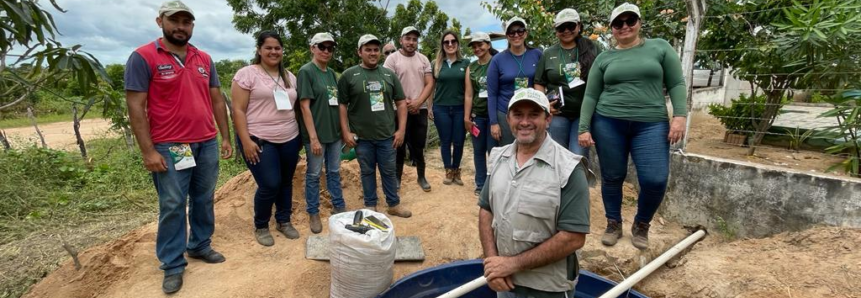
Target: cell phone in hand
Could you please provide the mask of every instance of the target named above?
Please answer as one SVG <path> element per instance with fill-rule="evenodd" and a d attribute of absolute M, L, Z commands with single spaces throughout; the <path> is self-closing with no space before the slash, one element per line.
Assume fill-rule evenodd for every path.
<path fill-rule="evenodd" d="M 478 137 L 480 133 L 480 131 L 478 127 L 473 123 L 473 125 L 470 132 L 474 137 Z"/>

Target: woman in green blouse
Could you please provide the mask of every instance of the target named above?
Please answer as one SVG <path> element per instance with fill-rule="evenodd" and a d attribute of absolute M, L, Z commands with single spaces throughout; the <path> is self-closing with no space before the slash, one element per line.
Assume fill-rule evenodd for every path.
<path fill-rule="evenodd" d="M 467 76 L 464 109 L 464 125 L 467 132 L 471 134 L 472 138 L 475 172 L 475 194 L 478 195 L 483 187 L 487 177 L 486 158 L 492 148 L 496 146 L 496 140 L 491 137 L 488 112 L 487 91 L 487 69 L 491 59 L 497 52 L 492 46 L 490 36 L 483 32 L 476 32 L 471 34 L 471 39 L 469 44 L 478 60 L 472 62 L 467 70 Z"/>

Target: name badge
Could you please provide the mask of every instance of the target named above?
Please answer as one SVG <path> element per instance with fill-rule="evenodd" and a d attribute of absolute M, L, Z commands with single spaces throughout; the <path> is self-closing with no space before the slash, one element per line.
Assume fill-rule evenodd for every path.
<path fill-rule="evenodd" d="M 293 109 L 288 93 L 280 88 L 273 90 L 273 97 L 274 95 L 277 110 L 291 110 Z"/>
<path fill-rule="evenodd" d="M 189 144 L 180 144 L 173 146 L 169 147 L 170 156 L 175 168 L 177 171 L 191 168 L 197 166 Z"/>
<path fill-rule="evenodd" d="M 568 87 L 572 89 L 578 86 L 585 84 L 584 80 L 580 79 L 581 73 L 579 62 L 575 62 L 566 64 L 562 67 L 566 80 L 568 83 Z"/>
<path fill-rule="evenodd" d="M 337 93 L 337 88 L 334 86 L 327 86 L 327 90 L 328 102 L 329 106 L 338 106 Z"/>
<path fill-rule="evenodd" d="M 528 88 L 528 78 L 524 77 L 519 77 L 515 79 L 515 91 L 519 91 L 517 90 Z"/>

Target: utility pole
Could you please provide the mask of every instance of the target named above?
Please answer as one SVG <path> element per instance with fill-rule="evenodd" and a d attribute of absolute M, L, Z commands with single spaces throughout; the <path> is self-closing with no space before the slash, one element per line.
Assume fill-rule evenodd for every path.
<path fill-rule="evenodd" d="M 685 135 L 683 141 L 675 148 L 684 150 L 686 146 L 691 124 L 691 112 L 693 104 L 693 72 L 696 48 L 699 31 L 704 19 L 706 8 L 707 10 L 706 0 L 685 0 L 688 13 L 688 20 L 686 26 L 686 32 L 682 57 L 682 68 L 685 78 L 685 83 L 687 90 L 687 111 Z"/>

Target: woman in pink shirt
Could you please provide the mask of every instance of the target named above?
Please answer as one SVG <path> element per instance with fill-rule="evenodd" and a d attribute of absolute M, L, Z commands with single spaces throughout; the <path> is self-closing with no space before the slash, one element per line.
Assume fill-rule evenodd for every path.
<path fill-rule="evenodd" d="M 290 239 L 297 239 L 300 235 L 290 222 L 292 206 L 292 181 L 299 158 L 298 154 L 302 144 L 295 112 L 295 106 L 297 97 L 295 76 L 282 66 L 283 46 L 281 37 L 277 33 L 267 31 L 260 34 L 257 39 L 257 51 L 251 65 L 242 68 L 235 75 L 231 89 L 234 113 L 233 118 L 239 144 L 239 151 L 244 153 L 244 159 L 258 186 L 254 200 L 254 219 L 256 240 L 262 245 L 270 246 L 275 243 L 269 231 L 269 221 L 274 203 L 275 207 L 276 229 Z"/>

